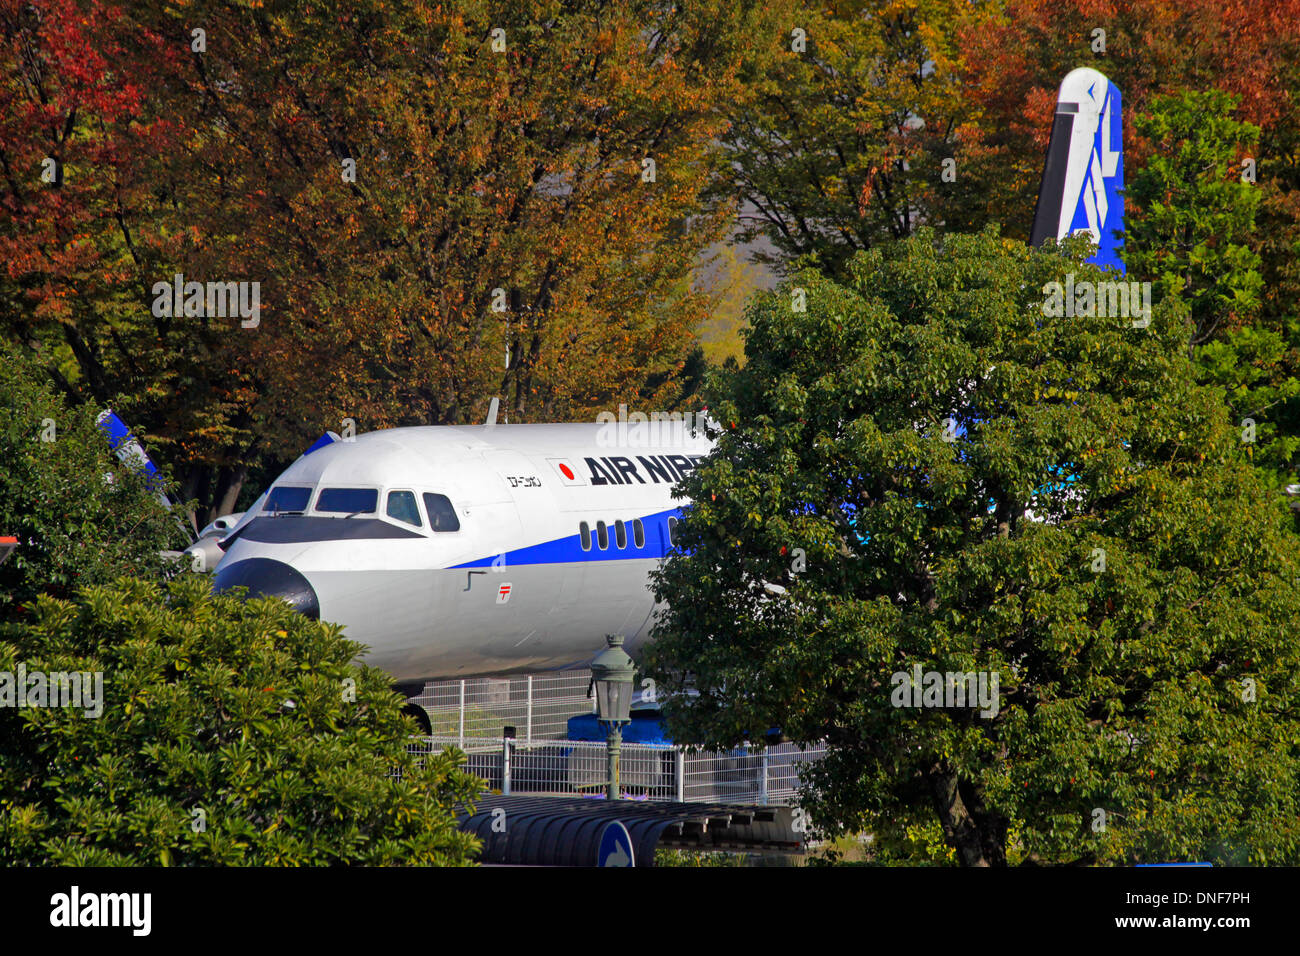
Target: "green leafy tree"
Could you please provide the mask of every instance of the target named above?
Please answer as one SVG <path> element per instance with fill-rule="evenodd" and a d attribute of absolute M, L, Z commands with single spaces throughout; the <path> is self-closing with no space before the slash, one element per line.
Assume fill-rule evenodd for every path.
<path fill-rule="evenodd" d="M 1197 384 L 1186 349 L 1186 307 L 1168 297 L 1141 328 L 1128 319 L 1085 314 L 1055 317 L 1043 308 L 1052 282 L 1104 280 L 1076 239 L 1060 254 L 985 234 L 936 239 L 924 232 L 857 257 L 843 285 L 808 270 L 754 306 L 744 368 L 715 374 L 705 393 L 719 428 L 715 450 L 683 484 L 693 503 L 679 530 L 681 549 L 658 574 L 657 591 L 668 603 L 646 663 L 665 689 L 695 688 L 699 695 L 670 697 L 669 724 L 681 738 L 727 746 L 775 725 L 792 739 L 828 739 L 830 753 L 813 771 L 806 806 L 825 832 L 871 829 L 889 846 L 907 846 L 936 822 L 962 865 L 1201 859 L 1255 863 L 1300 861 L 1297 693 L 1300 557 L 1283 508 L 1242 455 L 1239 436 L 1215 390 Z M 995 705 L 913 707 L 900 693 L 912 669 L 999 678 Z"/>
<path fill-rule="evenodd" d="M 78 586 L 108 582 L 126 573 L 157 577 L 165 570 L 161 550 L 182 547 L 186 543 L 174 517 L 164 508 L 142 473 L 121 464 L 110 449 L 106 435 L 95 423 L 97 409 L 87 405 L 71 407 L 50 386 L 44 368 L 20 348 L 0 349 L 0 405 L 6 412 L 0 423 L 0 533 L 18 538 L 19 548 L 0 569 L 0 621 L 15 617 L 42 592 L 67 598 Z"/>
<path fill-rule="evenodd" d="M 101 708 L 35 707 L 0 709 L 0 861 L 7 865 L 172 865 L 465 864 L 477 845 L 456 827 L 456 809 L 473 803 L 483 783 L 459 769 L 464 755 L 450 750 L 423 757 L 407 749 L 413 725 L 384 673 L 352 662 L 362 647 L 342 638 L 339 627 L 300 617 L 281 601 L 212 595 L 207 580 L 187 573 L 164 588 L 134 578 L 84 589 L 71 600 L 41 598 L 30 621 L 0 627 L 0 671 L 89 672 L 103 673 Z"/>
<path fill-rule="evenodd" d="M 1237 98 L 1220 90 L 1156 97 L 1149 112 L 1136 118 L 1136 132 L 1154 146 L 1148 162 L 1130 180 L 1125 259 L 1134 275 L 1155 280 L 1161 293 L 1177 295 L 1188 304 L 1192 325 L 1189 339 L 1201 380 L 1223 388 L 1234 421 L 1254 423 L 1256 435 L 1249 449 L 1258 465 L 1268 471 L 1277 485 L 1287 481 L 1300 438 L 1290 418 L 1281 414 L 1300 394 L 1300 364 L 1294 327 L 1280 316 L 1262 314 L 1261 256 L 1251 248 L 1257 241 L 1256 216 L 1262 196 L 1258 184 L 1243 180 L 1242 159 L 1256 156 L 1260 128 L 1233 118 Z"/>
<path fill-rule="evenodd" d="M 1220 90 L 1155 97 L 1150 112 L 1137 116 L 1136 133 L 1152 142 L 1154 151 L 1144 166 L 1132 176 L 1125 196 L 1133 202 L 1128 211 L 1124 256 L 1128 268 L 1138 275 L 1158 280 L 1164 293 L 1178 295 L 1187 304 L 1194 327 L 1189 344 L 1198 346 L 1252 314 L 1259 308 L 1262 280 L 1259 273 L 1260 257 L 1247 244 L 1253 233 L 1260 194 L 1252 184 L 1242 181 L 1239 157 L 1251 154 L 1258 141 L 1259 127 L 1233 118 L 1236 98 Z"/>

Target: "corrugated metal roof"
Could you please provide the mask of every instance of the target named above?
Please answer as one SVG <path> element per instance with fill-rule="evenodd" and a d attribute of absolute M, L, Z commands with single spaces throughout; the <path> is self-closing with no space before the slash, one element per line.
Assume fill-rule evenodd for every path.
<path fill-rule="evenodd" d="M 484 794 L 472 815 L 463 815 L 459 822 L 461 829 L 478 837 L 482 844 L 481 863 L 552 866 L 595 866 L 602 832 L 611 820 L 621 820 L 632 839 L 636 866 L 653 866 L 655 848 L 707 850 L 798 851 L 804 847 L 802 835 L 793 831 L 793 808 L 769 806 L 753 807 L 705 804 Z"/>

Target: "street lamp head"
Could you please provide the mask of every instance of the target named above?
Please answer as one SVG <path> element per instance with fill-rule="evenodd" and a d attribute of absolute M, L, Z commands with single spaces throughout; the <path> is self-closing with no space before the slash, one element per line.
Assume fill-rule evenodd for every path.
<path fill-rule="evenodd" d="M 607 648 L 595 657 L 590 666 L 597 704 L 597 720 L 604 722 L 622 724 L 629 722 L 635 668 L 631 659 L 622 648 L 623 635 L 607 635 Z"/>

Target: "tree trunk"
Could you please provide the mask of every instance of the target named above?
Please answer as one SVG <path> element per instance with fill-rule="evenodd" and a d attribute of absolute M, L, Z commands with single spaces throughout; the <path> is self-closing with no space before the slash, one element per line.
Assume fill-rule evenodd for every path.
<path fill-rule="evenodd" d="M 935 764 L 926 775 L 933 802 L 948 843 L 954 847 L 963 866 L 985 867 L 1006 865 L 1005 846 L 1007 825 L 1004 819 L 987 811 L 977 787 L 961 780 L 956 774 L 939 764 Z"/>
<path fill-rule="evenodd" d="M 192 464 L 187 471 L 187 475 L 180 489 L 180 496 L 183 501 L 195 500 L 195 510 L 190 513 L 190 521 L 196 535 L 210 519 L 206 519 L 200 524 L 197 517 L 207 513 L 208 492 L 211 482 L 211 468 L 203 464 Z"/>
<path fill-rule="evenodd" d="M 247 475 L 247 466 L 240 465 L 233 467 L 223 467 L 220 472 L 216 490 L 214 496 L 213 506 L 209 509 L 209 522 L 221 516 L 233 512 L 240 492 Z"/>

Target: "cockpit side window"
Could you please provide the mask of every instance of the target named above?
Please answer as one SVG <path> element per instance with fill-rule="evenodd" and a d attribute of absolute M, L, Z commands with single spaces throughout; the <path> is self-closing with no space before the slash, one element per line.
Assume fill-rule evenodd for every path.
<path fill-rule="evenodd" d="M 390 491 L 387 496 L 386 513 L 389 517 L 420 528 L 422 524 L 415 495 L 413 491 Z"/>
<path fill-rule="evenodd" d="M 435 532 L 455 532 L 460 530 L 460 524 L 456 513 L 449 499 L 445 495 L 433 493 L 424 493 L 423 497 L 431 528 Z"/>
<path fill-rule="evenodd" d="M 266 514 L 285 512 L 291 512 L 300 513 L 306 510 L 313 489 L 304 487 L 279 486 L 272 489 L 268 495 L 262 510 Z"/>
<path fill-rule="evenodd" d="M 378 499 L 377 489 L 361 488 L 323 488 L 317 498 L 316 511 L 323 512 L 355 514 L 375 513 Z"/>

